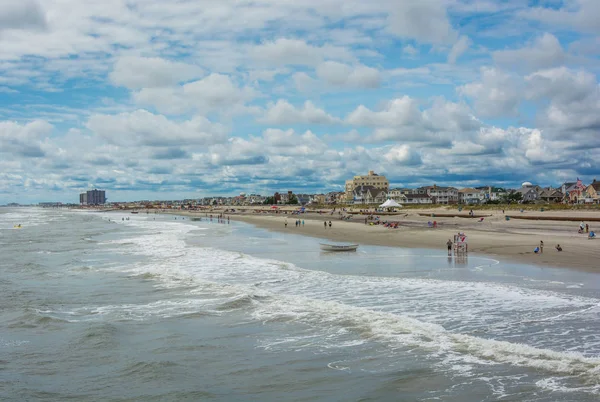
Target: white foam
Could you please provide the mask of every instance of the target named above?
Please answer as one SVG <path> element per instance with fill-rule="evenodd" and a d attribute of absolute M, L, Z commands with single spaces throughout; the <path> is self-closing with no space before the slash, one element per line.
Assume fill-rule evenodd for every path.
<path fill-rule="evenodd" d="M 150 257 L 150 261 L 127 267 L 130 273 L 152 273 L 164 284 L 175 287 L 192 283 L 199 284 L 202 293 L 208 286 L 220 303 L 227 303 L 227 297 L 236 302 L 245 298 L 252 300 L 250 312 L 255 319 L 264 322 L 294 322 L 310 326 L 322 346 L 337 343 L 352 346 L 355 340 L 385 343 L 391 347 L 416 347 L 464 374 L 468 374 L 474 365 L 503 364 L 544 370 L 550 373 L 576 375 L 599 380 L 600 358 L 584 355 L 585 348 L 600 341 L 593 328 L 578 327 L 583 317 L 590 320 L 600 318 L 597 299 L 493 283 L 450 281 L 413 278 L 381 278 L 337 275 L 302 269 L 285 262 L 253 257 L 239 253 L 207 248 L 188 247 L 185 242 L 186 235 L 199 227 L 181 222 L 134 220 L 125 223 L 141 229 L 148 234 L 118 241 L 114 244 L 131 244 L 127 250 Z M 534 331 L 531 324 L 546 325 L 551 322 L 560 322 L 564 329 L 572 325 L 577 336 L 570 331 L 565 335 L 545 333 L 546 326 Z M 290 336 L 283 343 L 315 346 Z M 508 339 L 533 340 L 534 344 L 513 342 Z M 545 335 L 534 339 L 532 333 Z M 345 330 L 343 334 L 336 335 L 341 328 Z M 554 346 L 564 350 L 552 350 Z"/>
<path fill-rule="evenodd" d="M 585 386 L 574 386 L 571 384 L 565 384 L 568 380 L 568 378 L 562 377 L 548 377 L 550 378 L 545 378 L 536 382 L 536 386 L 540 387 L 540 388 L 554 392 L 569 393 L 589 393 L 597 395 L 600 395 L 600 384 L 589 385 Z"/>

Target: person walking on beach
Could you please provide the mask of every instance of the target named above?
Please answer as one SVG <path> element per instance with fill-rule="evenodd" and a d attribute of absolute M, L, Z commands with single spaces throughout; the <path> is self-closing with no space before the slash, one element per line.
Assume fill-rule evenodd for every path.
<path fill-rule="evenodd" d="M 589 224 L 586 223 L 585 226 L 585 232 L 588 233 L 589 233 Z"/>
<path fill-rule="evenodd" d="M 303 227 L 305 223 L 303 219 L 302 221 L 302 225 Z"/>
<path fill-rule="evenodd" d="M 325 230 L 327 227 L 327 223 L 328 222 L 324 221 L 324 226 Z"/>
<path fill-rule="evenodd" d="M 453 242 L 452 243 L 451 239 L 448 239 L 447 243 L 448 255 L 451 255 L 451 253 Z"/>
<path fill-rule="evenodd" d="M 332 224 L 331 220 L 330 222 L 329 220 L 329 226 L 331 229 Z"/>
<path fill-rule="evenodd" d="M 540 241 L 540 247 L 539 245 L 540 250 L 540 254 L 543 253 L 543 249 L 544 245 L 543 241 Z"/>
<path fill-rule="evenodd" d="M 284 221 L 284 225 L 286 229 L 287 227 L 287 223 L 288 225 L 287 219 L 287 217 Z"/>

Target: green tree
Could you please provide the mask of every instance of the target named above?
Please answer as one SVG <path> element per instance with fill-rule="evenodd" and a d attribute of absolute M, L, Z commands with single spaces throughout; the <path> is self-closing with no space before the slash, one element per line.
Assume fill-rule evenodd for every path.
<path fill-rule="evenodd" d="M 507 203 L 517 203 L 521 201 L 523 197 L 522 193 L 518 192 L 514 192 L 507 194 L 503 197 L 503 201 Z"/>
<path fill-rule="evenodd" d="M 299 202 L 297 197 L 296 197 L 293 193 L 286 204 L 291 205 L 297 205 Z"/>
<path fill-rule="evenodd" d="M 263 204 L 266 205 L 270 205 L 275 204 L 275 200 L 274 197 L 267 197 L 264 202 Z"/>

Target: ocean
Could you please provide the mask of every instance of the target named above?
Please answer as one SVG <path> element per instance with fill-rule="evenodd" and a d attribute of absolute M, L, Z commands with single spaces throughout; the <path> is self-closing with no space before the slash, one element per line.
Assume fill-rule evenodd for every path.
<path fill-rule="evenodd" d="M 484 256 L 448 257 L 446 251 L 362 246 L 355 252 L 328 253 L 319 251 L 319 239 L 301 236 L 302 228 L 289 227 L 286 233 L 269 232 L 241 222 L 195 221 L 173 215 L 84 212 L 52 209 L 0 208 L 0 400 L 5 401 L 528 401 L 594 401 L 600 399 L 600 275 L 564 269 L 545 268 L 495 260 Z"/>

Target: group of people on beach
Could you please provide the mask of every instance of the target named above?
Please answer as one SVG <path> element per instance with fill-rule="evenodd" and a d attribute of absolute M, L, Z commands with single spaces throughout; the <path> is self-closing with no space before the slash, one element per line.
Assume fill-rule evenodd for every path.
<path fill-rule="evenodd" d="M 541 239 L 540 242 L 539 246 L 534 248 L 534 253 L 537 254 L 542 254 L 543 252 L 544 247 L 544 243 Z M 556 250 L 560 252 L 561 251 L 563 251 L 562 246 L 559 244 L 558 243 L 555 247 Z"/>
<path fill-rule="evenodd" d="M 304 220 L 297 219 L 296 221 L 295 219 L 295 227 L 304 226 L 305 223 Z M 284 223 L 284 225 L 287 229 L 288 222 L 287 218 L 285 218 Z"/>

